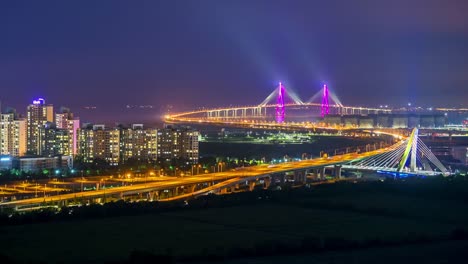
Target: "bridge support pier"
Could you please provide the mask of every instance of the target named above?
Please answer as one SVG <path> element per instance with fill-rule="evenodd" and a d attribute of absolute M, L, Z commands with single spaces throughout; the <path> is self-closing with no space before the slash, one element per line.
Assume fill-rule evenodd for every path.
<path fill-rule="evenodd" d="M 334 168 L 334 175 L 336 179 L 341 179 L 341 175 L 342 165 L 335 165 Z"/>
<path fill-rule="evenodd" d="M 249 190 L 249 191 L 253 191 L 255 187 L 256 181 L 250 181 L 248 182 Z"/>
<path fill-rule="evenodd" d="M 323 168 L 316 169 L 316 174 L 318 179 L 323 180 L 325 180 L 326 179 L 325 174 L 325 167 L 321 167 Z"/>
<path fill-rule="evenodd" d="M 151 201 L 158 200 L 159 196 L 159 195 L 158 191 L 152 191 L 148 193 L 148 200 Z"/>
<path fill-rule="evenodd" d="M 193 193 L 195 190 L 197 185 L 195 184 L 188 186 L 187 188 L 189 192 L 189 193 Z"/>
<path fill-rule="evenodd" d="M 271 183 L 271 181 L 272 181 L 270 177 L 268 177 L 264 179 L 264 189 L 268 189 L 270 187 Z"/>
<path fill-rule="evenodd" d="M 64 207 L 68 205 L 68 201 L 66 200 L 59 200 L 57 203 L 57 205 L 59 208 Z"/>
<path fill-rule="evenodd" d="M 306 183 L 306 171 L 304 170 L 298 170 L 294 171 L 294 181 L 297 182 L 304 184 Z"/>
<path fill-rule="evenodd" d="M 313 173 L 316 179 L 319 180 L 321 179 L 320 170 L 321 169 L 314 169 L 314 173 Z"/>

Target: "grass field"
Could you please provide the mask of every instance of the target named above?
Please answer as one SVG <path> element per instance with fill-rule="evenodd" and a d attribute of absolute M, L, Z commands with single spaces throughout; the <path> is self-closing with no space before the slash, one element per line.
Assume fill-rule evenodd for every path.
<path fill-rule="evenodd" d="M 328 238 L 339 237 L 353 240 L 378 239 L 386 240 L 399 239 L 420 234 L 428 236 L 448 235 L 454 228 L 468 226 L 468 211 L 464 203 L 451 200 L 413 196 L 405 194 L 395 194 L 384 192 L 368 192 L 354 191 L 340 193 L 340 189 L 332 186 L 316 190 L 309 190 L 314 194 L 300 199 L 294 196 L 283 200 L 263 203 L 254 202 L 240 206 L 191 210 L 183 210 L 156 214 L 95 219 L 0 227 L 0 253 L 22 261 L 37 260 L 49 263 L 99 263 L 109 260 L 124 259 L 135 249 L 164 254 L 168 252 L 176 256 L 187 256 L 205 252 L 219 254 L 235 247 L 250 247 L 266 241 L 279 241 L 294 244 L 308 236 Z M 370 259 L 376 249 L 371 249 Z"/>
<path fill-rule="evenodd" d="M 453 242 L 445 242 L 432 244 L 412 245 L 395 247 L 377 248 L 358 250 L 353 250 L 337 252 L 336 251 L 319 254 L 300 255 L 290 256 L 281 256 L 244 259 L 237 259 L 232 261 L 212 262 L 210 263 L 243 264 L 281 264 L 285 263 L 292 264 L 312 263 L 327 264 L 345 263 L 349 264 L 376 263 L 382 264 L 409 263 L 422 263 L 429 264 L 452 263 L 465 263 L 459 259 L 467 260 L 468 256 L 466 249 L 468 246 L 468 241 L 457 241 Z"/>

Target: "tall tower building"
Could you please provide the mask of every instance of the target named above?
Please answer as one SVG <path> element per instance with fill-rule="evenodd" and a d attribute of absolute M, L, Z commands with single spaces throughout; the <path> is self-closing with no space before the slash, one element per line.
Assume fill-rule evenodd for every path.
<path fill-rule="evenodd" d="M 146 151 L 147 159 L 150 160 L 157 160 L 157 136 L 158 130 L 153 128 L 149 128 L 151 129 L 146 129 L 145 147 Z"/>
<path fill-rule="evenodd" d="M 70 137 L 70 141 L 69 145 L 70 155 L 74 155 L 73 156 L 77 155 L 78 143 L 78 139 L 77 132 L 80 127 L 80 121 L 78 117 L 74 117 L 73 113 L 67 108 L 61 107 L 59 112 L 55 114 L 55 122 L 58 129 L 62 129 L 67 130 Z"/>
<path fill-rule="evenodd" d="M 44 98 L 39 98 L 33 101 L 34 102 L 27 107 L 27 153 L 32 154 L 40 155 L 41 131 L 43 131 L 42 127 L 48 122 L 53 122 L 54 117 L 53 112 L 53 105 L 46 105 Z"/>
<path fill-rule="evenodd" d="M 26 120 L 22 119 L 17 119 L 14 112 L 4 114 L 0 114 L 0 155 L 7 155 L 16 156 L 16 157 L 25 155 L 26 151 Z"/>
<path fill-rule="evenodd" d="M 96 134 L 94 129 L 93 129 L 91 125 L 85 125 L 77 131 L 78 139 L 78 155 L 82 160 L 83 162 L 90 163 L 94 161 L 95 155 L 94 156 L 95 150 L 95 141 L 96 143 L 95 134 Z"/>

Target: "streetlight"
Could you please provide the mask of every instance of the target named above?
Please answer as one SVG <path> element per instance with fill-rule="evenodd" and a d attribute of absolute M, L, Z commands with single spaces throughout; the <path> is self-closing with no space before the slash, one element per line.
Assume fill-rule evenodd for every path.
<path fill-rule="evenodd" d="M 134 182 L 133 181 L 131 178 L 131 174 L 129 173 L 127 173 L 126 176 L 130 181 L 130 182 Z"/>

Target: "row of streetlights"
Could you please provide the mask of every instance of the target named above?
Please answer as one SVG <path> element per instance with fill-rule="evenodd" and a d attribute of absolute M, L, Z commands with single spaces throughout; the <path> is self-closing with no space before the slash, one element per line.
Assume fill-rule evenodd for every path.
<path fill-rule="evenodd" d="M 221 172 L 225 170 L 226 163 L 224 162 L 218 162 L 215 166 L 211 166 L 212 169 L 214 173 L 219 172 Z M 204 167 L 200 164 L 195 164 L 191 166 L 191 176 L 200 174 L 200 169 Z M 176 176 L 181 174 L 184 175 L 178 171 L 182 171 L 177 167 L 175 167 L 173 176 Z M 149 176 L 154 176 L 156 175 L 154 171 L 151 171 L 145 174 L 145 178 Z M 164 169 L 160 169 L 158 172 L 158 176 L 163 176 Z M 127 178 L 131 178 L 131 175 L 132 174 L 128 173 L 126 174 Z"/>
<path fill-rule="evenodd" d="M 218 162 L 215 166 L 211 166 L 211 169 L 212 167 L 214 173 L 219 172 L 223 172 L 221 171 L 225 170 L 226 163 L 224 162 Z M 200 174 L 200 169 L 204 167 L 200 164 L 195 164 L 191 166 L 191 176 L 196 175 Z M 179 168 L 176 167 L 174 170 L 174 176 L 177 176 L 177 171 L 179 171 Z M 195 173 L 196 171 L 196 174 Z"/>

